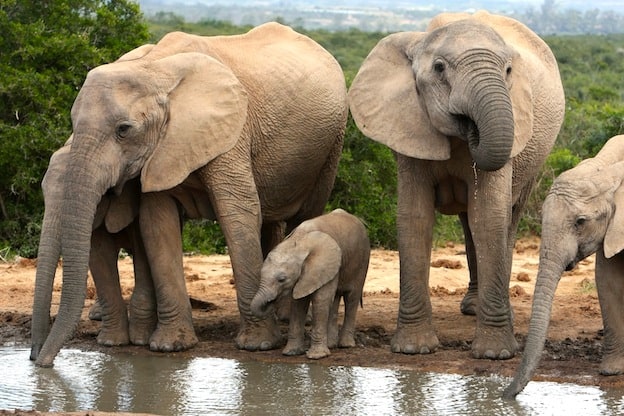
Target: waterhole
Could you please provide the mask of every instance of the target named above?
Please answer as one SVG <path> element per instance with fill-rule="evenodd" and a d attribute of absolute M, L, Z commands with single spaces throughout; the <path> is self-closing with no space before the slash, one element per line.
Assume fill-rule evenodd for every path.
<path fill-rule="evenodd" d="M 67 349 L 61 351 L 53 368 L 38 368 L 30 361 L 28 348 L 4 347 L 0 349 L 0 409 L 10 410 L 14 409 L 69 412 L 91 410 L 110 412 L 152 413 L 158 415 L 472 415 L 611 415 L 624 413 L 623 391 L 548 382 L 531 382 L 516 401 L 505 401 L 499 397 L 510 379 L 496 376 L 481 377 L 362 367 L 324 366 L 318 363 L 295 364 L 248 362 L 217 358 L 180 358 L 173 355 L 146 356 L 129 354 L 92 352 Z"/>

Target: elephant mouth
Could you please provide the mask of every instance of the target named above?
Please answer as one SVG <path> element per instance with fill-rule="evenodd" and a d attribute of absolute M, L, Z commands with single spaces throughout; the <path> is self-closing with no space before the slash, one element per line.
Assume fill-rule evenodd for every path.
<path fill-rule="evenodd" d="M 480 139 L 479 132 L 478 128 L 475 122 L 469 117 L 465 115 L 458 114 L 454 115 L 458 128 L 461 138 L 469 143 L 471 147 L 477 147 L 479 143 Z"/>

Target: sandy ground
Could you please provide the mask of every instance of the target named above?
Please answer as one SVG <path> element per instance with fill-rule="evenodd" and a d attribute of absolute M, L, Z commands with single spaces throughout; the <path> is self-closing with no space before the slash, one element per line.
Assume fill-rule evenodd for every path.
<path fill-rule="evenodd" d="M 430 282 L 434 320 L 441 346 L 435 353 L 427 355 L 408 355 L 391 353 L 389 344 L 396 327 L 399 297 L 399 268 L 398 255 L 395 251 L 373 250 L 365 288 L 363 308 L 358 311 L 356 340 L 358 347 L 335 350 L 320 362 L 329 365 L 353 365 L 400 368 L 474 375 L 497 374 L 512 377 L 521 355 L 505 361 L 478 360 L 471 358 L 470 345 L 475 329 L 475 317 L 461 315 L 459 307 L 468 282 L 468 272 L 463 245 L 449 244 L 433 251 Z M 580 263 L 576 269 L 564 274 L 556 293 L 546 349 L 534 380 L 562 381 L 604 386 L 624 386 L 624 376 L 603 377 L 597 373 L 602 354 L 602 322 L 594 281 L 594 261 L 592 257 Z M 221 255 L 185 257 L 185 276 L 194 311 L 195 326 L 200 342 L 194 349 L 177 355 L 210 356 L 270 362 L 306 362 L 305 356 L 289 357 L 281 355 L 281 349 L 264 352 L 239 351 L 234 345 L 239 319 L 229 258 Z M 8 263 L 0 263 L 0 345 L 29 343 L 36 261 L 18 259 Z M 510 288 L 511 300 L 515 315 L 515 335 L 522 347 L 526 336 L 538 263 L 539 240 L 535 239 L 522 239 L 516 245 Z M 83 319 L 71 344 L 72 348 L 101 350 L 95 339 L 100 323 L 88 320 L 88 311 L 94 300 L 95 290 L 90 279 L 89 297 L 83 311 Z M 119 261 L 124 295 L 129 297 L 133 285 L 132 262 L 127 258 Z M 60 296 L 60 273 L 57 273 L 52 314 L 56 313 Z M 155 354 L 142 346 L 113 347 L 117 350 L 130 349 L 136 353 Z M 287 326 L 282 325 L 282 333 L 286 336 Z M 44 414 L 34 412 L 13 414 Z M 103 415 L 92 412 L 88 415 Z"/>

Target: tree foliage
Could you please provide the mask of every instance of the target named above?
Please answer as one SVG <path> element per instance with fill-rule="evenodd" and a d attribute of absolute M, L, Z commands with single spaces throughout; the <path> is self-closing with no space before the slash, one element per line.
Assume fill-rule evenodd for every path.
<path fill-rule="evenodd" d="M 71 131 L 70 110 L 74 99 L 89 69 L 101 64 L 112 61 L 127 51 L 148 41 L 149 33 L 137 4 L 129 0 L 0 0 L 0 115 L 0 247 L 9 245 L 23 256 L 35 256 L 43 210 L 43 201 L 39 184 L 47 167 L 50 155 L 65 142 Z"/>

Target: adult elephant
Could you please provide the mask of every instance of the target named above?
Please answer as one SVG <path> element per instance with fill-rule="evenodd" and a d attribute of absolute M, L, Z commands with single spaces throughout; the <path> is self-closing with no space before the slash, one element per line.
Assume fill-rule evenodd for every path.
<path fill-rule="evenodd" d="M 459 216 L 464 231 L 470 276 L 469 290 L 462 302 L 462 312 L 478 315 L 472 353 L 475 358 L 507 359 L 515 354 L 518 345 L 514 337 L 508 290 L 514 241 L 519 219 L 540 168 L 553 145 L 563 120 L 564 95 L 555 58 L 545 43 L 521 23 L 509 18 L 479 12 L 474 14 L 442 14 L 433 19 L 426 32 L 408 32 L 393 34 L 381 40 L 364 61 L 349 91 L 350 109 L 357 124 L 365 135 L 390 147 L 396 154 L 398 170 L 398 207 L 397 220 L 400 261 L 400 303 L 397 330 L 391 342 L 392 351 L 412 354 L 433 352 L 439 344 L 432 322 L 428 283 L 435 210 Z"/>
<path fill-rule="evenodd" d="M 543 204 L 540 258 L 529 330 L 522 359 L 512 382 L 504 392 L 504 397 L 513 398 L 522 391 L 531 378 L 539 363 L 546 337 L 555 290 L 564 271 L 573 269 L 579 261 L 596 253 L 595 278 L 604 326 L 603 356 L 599 372 L 604 375 L 624 374 L 624 267 L 624 176 L 624 134 L 610 139 L 595 157 L 586 160 L 556 178 Z"/>
<path fill-rule="evenodd" d="M 275 245 L 285 222 L 287 231 L 304 220 L 321 214 L 332 189 L 340 155 L 347 115 L 345 79 L 340 67 L 333 57 L 314 41 L 278 23 L 264 24 L 243 35 L 204 37 L 175 32 L 167 35 L 140 57 L 101 66 L 90 71 L 72 107 L 73 141 L 65 182 L 61 221 L 61 245 L 63 260 L 63 288 L 59 312 L 42 349 L 31 353 L 38 366 L 50 366 L 65 340 L 70 336 L 83 308 L 92 224 L 98 202 L 108 190 L 119 191 L 128 180 L 140 176 L 142 194 L 139 213 L 141 232 L 156 291 L 159 323 L 151 338 L 150 348 L 165 351 L 187 349 L 196 342 L 182 270 L 181 240 L 170 235 L 179 224 L 179 198 L 169 192 L 177 187 L 200 183 L 208 196 L 210 213 L 220 222 L 229 250 L 236 284 L 241 323 L 235 345 L 248 350 L 275 348 L 282 339 L 274 318 L 256 319 L 248 307 L 258 287 L 263 249 Z M 193 199 L 182 194 L 183 206 L 193 208 Z"/>

